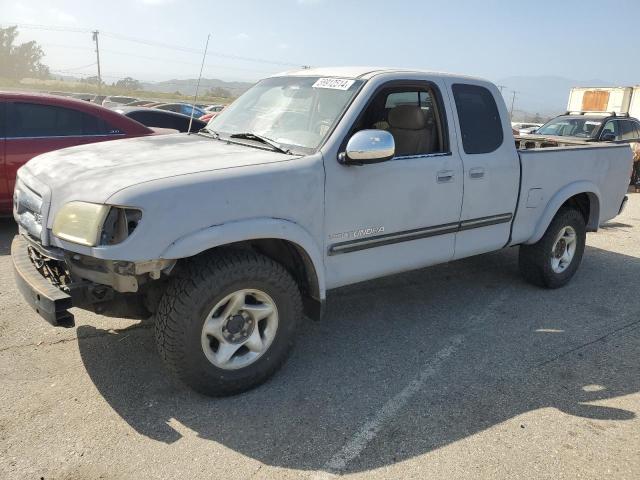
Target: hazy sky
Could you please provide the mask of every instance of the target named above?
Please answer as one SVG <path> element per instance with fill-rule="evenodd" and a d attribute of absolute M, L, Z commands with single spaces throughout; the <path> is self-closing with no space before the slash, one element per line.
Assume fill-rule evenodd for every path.
<path fill-rule="evenodd" d="M 57 31 L 22 27 L 20 40 L 37 40 L 46 52 L 45 62 L 54 71 L 95 74 L 93 43 L 87 29 L 100 29 L 102 74 L 108 82 L 126 75 L 145 80 L 197 77 L 201 57 L 188 49 L 202 50 L 208 33 L 212 36 L 204 73 L 206 77 L 230 80 L 254 80 L 271 73 L 289 69 L 291 65 L 380 65 L 418 68 L 478 75 L 492 79 L 521 75 L 555 75 L 581 80 L 598 79 L 621 84 L 640 84 L 639 42 L 640 38 L 640 0 L 465 0 L 425 1 L 273 0 L 192 1 L 164 0 L 91 1 L 81 0 L 0 0 L 0 21 L 3 26 L 14 23 L 62 27 Z M 160 43 L 178 47 L 174 49 L 123 40 L 117 36 L 133 37 L 154 44 Z"/>

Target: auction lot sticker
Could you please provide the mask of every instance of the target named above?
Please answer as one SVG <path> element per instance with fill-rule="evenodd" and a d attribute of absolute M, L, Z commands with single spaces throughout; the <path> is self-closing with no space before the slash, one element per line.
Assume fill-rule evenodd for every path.
<path fill-rule="evenodd" d="M 311 86 L 314 88 L 321 88 L 343 90 L 348 90 L 355 81 L 355 80 L 336 78 L 320 78 Z"/>

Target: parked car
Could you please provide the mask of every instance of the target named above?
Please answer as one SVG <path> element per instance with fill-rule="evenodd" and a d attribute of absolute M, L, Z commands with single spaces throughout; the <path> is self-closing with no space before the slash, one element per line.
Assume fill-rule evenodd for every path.
<path fill-rule="evenodd" d="M 139 106 L 147 106 L 155 102 L 148 100 L 138 100 L 126 104 L 126 106 L 132 107 Z"/>
<path fill-rule="evenodd" d="M 521 135 L 525 135 L 533 133 L 543 124 L 539 123 L 532 123 L 520 122 L 512 123 L 512 128 L 517 131 Z"/>
<path fill-rule="evenodd" d="M 613 114 L 600 115 L 596 114 L 565 114 L 554 118 L 536 130 L 535 134 L 525 137 L 525 141 L 533 142 L 537 140 L 560 144 L 573 143 L 613 142 L 628 143 L 640 141 L 640 121 L 632 117 Z"/>
<path fill-rule="evenodd" d="M 207 113 L 203 110 L 193 105 L 182 103 L 166 103 L 157 105 L 153 108 L 170 111 L 178 113 L 189 116 L 191 116 L 193 110 L 193 118 L 199 118 Z"/>
<path fill-rule="evenodd" d="M 109 107 L 119 106 L 122 105 L 126 105 L 133 102 L 139 100 L 135 97 L 119 96 L 106 96 L 102 103 L 102 106 Z"/>
<path fill-rule="evenodd" d="M 155 132 L 139 123 L 119 115 L 110 110 L 86 101 L 65 97 L 32 93 L 0 92 L 0 215 L 10 215 L 12 208 L 12 196 L 17 170 L 33 157 L 43 153 L 71 146 L 122 138 L 150 135 Z"/>
<path fill-rule="evenodd" d="M 95 98 L 94 94 L 79 93 L 75 93 L 69 96 L 73 98 L 86 101 L 91 101 Z"/>
<path fill-rule="evenodd" d="M 204 122 L 208 122 L 212 119 L 216 117 L 219 113 L 220 112 L 209 112 L 199 118 L 199 120 L 203 121 Z"/>
<path fill-rule="evenodd" d="M 124 106 L 116 108 L 113 110 L 148 127 L 173 129 L 179 132 L 185 132 L 189 131 L 190 117 L 174 112 L 153 108 Z M 196 118 L 191 121 L 191 132 L 197 132 L 206 126 L 206 123 Z"/>
<path fill-rule="evenodd" d="M 624 206 L 632 157 L 628 145 L 608 144 L 516 151 L 502 94 L 493 83 L 469 77 L 415 71 L 344 67 L 336 69 L 305 69 L 260 81 L 197 135 L 167 135 L 85 147 L 42 155 L 21 168 L 16 188 L 18 234 L 11 248 L 18 286 L 28 304 L 53 325 L 73 325 L 71 306 L 132 315 L 155 314 L 155 337 L 161 358 L 173 374 L 196 390 L 213 396 L 237 393 L 266 381 L 287 358 L 302 312 L 319 319 L 328 290 L 378 277 L 519 245 L 519 267 L 524 278 L 535 285 L 557 289 L 572 280 L 585 250 L 586 234 L 617 215 Z"/>

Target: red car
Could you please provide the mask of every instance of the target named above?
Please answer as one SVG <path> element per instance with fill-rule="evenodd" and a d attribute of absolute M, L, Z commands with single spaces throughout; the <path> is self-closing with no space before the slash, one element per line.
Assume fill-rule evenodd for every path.
<path fill-rule="evenodd" d="M 12 198 L 17 169 L 31 159 L 40 154 L 67 147 L 101 141 L 151 135 L 156 134 L 153 130 L 125 116 L 101 106 L 88 102 L 71 98 L 31 93 L 0 92 L 0 216 L 10 215 L 12 211 Z"/>

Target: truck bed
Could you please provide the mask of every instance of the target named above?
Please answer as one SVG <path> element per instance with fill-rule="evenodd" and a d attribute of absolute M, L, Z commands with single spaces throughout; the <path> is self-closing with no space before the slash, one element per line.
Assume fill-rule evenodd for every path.
<path fill-rule="evenodd" d="M 545 231 L 540 232 L 541 225 L 548 225 L 550 219 L 561 205 L 563 201 L 555 199 L 567 198 L 578 192 L 594 192 L 597 197 L 598 212 L 591 212 L 587 228 L 592 231 L 597 229 L 601 224 L 617 215 L 626 192 L 631 172 L 633 155 L 628 144 L 599 144 L 586 142 L 582 145 L 552 146 L 519 150 L 522 183 L 512 233 L 512 245 L 523 243 L 535 243 Z"/>
<path fill-rule="evenodd" d="M 594 142 L 572 138 L 556 136 L 530 135 L 514 135 L 516 148 L 519 150 L 523 150 L 539 148 L 587 145 L 592 144 Z"/>

